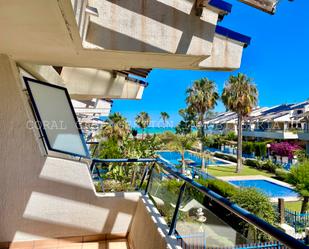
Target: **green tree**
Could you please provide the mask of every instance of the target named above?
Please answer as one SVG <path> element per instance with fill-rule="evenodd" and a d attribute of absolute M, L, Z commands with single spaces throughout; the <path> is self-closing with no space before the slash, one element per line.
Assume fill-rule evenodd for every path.
<path fill-rule="evenodd" d="M 119 113 L 117 112 L 113 114 L 110 114 L 108 118 L 102 127 L 99 136 L 101 138 L 112 138 L 116 140 L 121 140 L 129 134 L 130 130 L 129 125 L 127 122 L 126 118 L 125 118 Z"/>
<path fill-rule="evenodd" d="M 183 173 L 185 173 L 186 168 L 185 155 L 185 151 L 189 149 L 193 146 L 196 141 L 196 137 L 195 134 L 188 134 L 184 135 L 180 134 L 174 134 L 173 139 L 168 146 L 170 149 L 175 150 L 181 153 L 182 172 Z"/>
<path fill-rule="evenodd" d="M 239 173 L 242 169 L 242 124 L 244 117 L 251 113 L 252 109 L 257 106 L 258 96 L 258 91 L 255 85 L 253 84 L 252 80 L 245 75 L 240 73 L 236 76 L 231 76 L 225 85 L 222 95 L 222 100 L 226 108 L 231 111 L 236 113 L 238 116 L 238 127 L 237 158 L 237 165 L 236 172 Z"/>
<path fill-rule="evenodd" d="M 305 160 L 291 168 L 290 173 L 287 178 L 288 182 L 289 182 L 295 186 L 298 192 L 303 198 L 302 206 L 301 209 L 301 213 L 304 213 L 309 210 L 309 160 Z"/>
<path fill-rule="evenodd" d="M 275 213 L 273 208 L 267 196 L 257 190 L 253 188 L 242 188 L 232 195 L 231 200 L 243 208 L 255 215 L 264 220 L 270 224 L 275 224 Z M 247 234 L 247 238 L 252 239 L 255 241 L 263 241 L 269 239 L 268 235 L 260 231 L 255 227 L 250 225 L 246 222 L 242 222 L 241 225 Z"/>
<path fill-rule="evenodd" d="M 197 116 L 199 125 L 200 127 L 199 131 L 199 135 L 201 146 L 201 154 L 204 150 L 204 144 L 205 132 L 204 125 L 205 127 L 206 114 L 215 107 L 219 98 L 215 82 L 210 80 L 206 78 L 203 78 L 195 81 L 192 87 L 187 89 L 186 94 L 187 94 L 186 101 L 188 108 L 189 112 L 193 113 Z M 203 158 L 202 163 L 202 170 L 206 169 L 205 168 L 205 161 Z"/>
<path fill-rule="evenodd" d="M 161 112 L 160 115 L 163 121 L 163 122 L 165 126 L 166 122 L 170 117 L 168 113 L 166 112 Z"/>
<path fill-rule="evenodd" d="M 138 114 L 135 119 L 136 124 L 142 129 L 142 139 L 144 139 L 144 132 L 145 128 L 149 127 L 150 121 L 151 120 L 149 114 L 145 112 L 142 112 Z"/>
<path fill-rule="evenodd" d="M 189 109 L 180 109 L 178 113 L 182 118 L 182 119 L 176 127 L 176 134 L 183 134 L 183 135 L 191 133 L 192 129 L 192 127 L 196 125 L 196 115 L 188 110 Z"/>

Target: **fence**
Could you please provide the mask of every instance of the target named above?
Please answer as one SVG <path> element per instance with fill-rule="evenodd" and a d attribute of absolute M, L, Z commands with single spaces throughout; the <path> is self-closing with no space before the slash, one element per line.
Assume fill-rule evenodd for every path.
<path fill-rule="evenodd" d="M 219 248 L 222 249 L 288 249 L 287 247 L 283 245 L 279 242 L 275 241 L 275 242 L 255 243 L 243 245 L 237 245 L 236 247 L 226 248 Z M 213 249 L 215 248 L 207 248 L 209 249 Z M 220 249 L 218 248 L 217 248 L 216 249 Z"/>
<path fill-rule="evenodd" d="M 184 236 L 176 236 L 178 242 L 181 247 L 181 248 L 186 249 L 289 249 L 278 241 L 259 243 L 254 243 L 239 245 L 232 247 L 208 247 L 207 244 L 207 239 L 205 233 L 198 233 L 196 234 Z"/>
<path fill-rule="evenodd" d="M 285 222 L 290 225 L 293 226 L 296 232 L 303 231 L 304 231 L 306 227 L 309 227 L 309 212 L 303 213 L 298 212 L 285 209 Z"/>
<path fill-rule="evenodd" d="M 206 247 L 206 237 L 205 233 L 201 233 L 203 232 L 184 236 L 177 235 L 176 237 L 179 244 L 183 249 L 205 249 Z"/>
<path fill-rule="evenodd" d="M 235 204 L 224 198 L 213 191 L 177 171 L 173 164 L 161 158 L 151 159 L 144 158 L 138 159 L 135 158 L 131 159 L 93 159 L 89 171 L 94 173 L 93 177 L 102 185 L 104 184 L 104 180 L 98 167 L 99 164 L 111 163 L 131 165 L 131 163 L 151 164 L 148 166 L 144 167 L 144 172 L 141 176 L 141 179 L 136 189 L 141 189 L 145 182 L 145 189 L 144 194 L 148 195 L 148 190 L 152 190 L 152 186 L 156 187 L 156 167 L 159 169 L 158 173 L 163 172 L 170 177 L 172 177 L 182 184 L 176 186 L 176 193 L 172 192 L 169 194 L 165 191 L 161 197 L 168 200 L 165 203 L 170 204 L 167 210 L 163 210 L 169 215 L 167 217 L 170 221 L 169 235 L 174 235 L 175 233 L 177 221 L 181 212 L 185 212 L 181 206 L 186 189 L 191 189 L 203 196 L 211 199 L 217 205 L 236 216 L 237 216 L 243 221 L 248 223 L 277 240 L 286 245 L 291 249 L 308 249 L 308 247 L 304 244 L 280 230 Z M 217 247 L 217 249 L 257 249 L 261 248 L 268 249 L 283 249 L 287 248 L 275 242 L 271 244 L 267 243 L 261 244 L 248 244 L 240 246 L 235 246 L 231 248 Z M 161 185 L 164 181 L 159 178 L 157 183 Z M 196 247 L 187 247 L 184 243 L 185 248 L 192 249 Z M 204 243 L 201 248 L 208 248 Z M 169 200 L 169 198 L 173 198 L 173 200 Z M 128 166 L 122 166 L 126 168 Z"/>

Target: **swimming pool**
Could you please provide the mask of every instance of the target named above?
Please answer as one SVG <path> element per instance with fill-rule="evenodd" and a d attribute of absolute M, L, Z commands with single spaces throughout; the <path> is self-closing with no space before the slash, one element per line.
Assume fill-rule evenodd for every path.
<path fill-rule="evenodd" d="M 275 183 L 267 180 L 262 179 L 258 179 L 256 180 L 229 180 L 228 182 L 239 187 L 255 188 L 259 190 L 263 193 L 272 198 L 287 197 L 298 197 L 298 193 L 292 189 Z"/>
<path fill-rule="evenodd" d="M 181 153 L 174 151 L 161 151 L 156 153 L 161 156 L 161 157 L 175 165 L 181 165 Z M 185 153 L 185 160 L 189 160 L 193 162 L 188 164 L 188 165 L 198 167 L 202 165 L 202 159 L 198 156 L 194 154 L 187 151 Z M 217 166 L 223 165 L 227 165 L 229 164 L 225 162 L 220 160 L 213 159 L 211 160 L 206 160 L 205 163 L 207 165 L 219 165 Z"/>

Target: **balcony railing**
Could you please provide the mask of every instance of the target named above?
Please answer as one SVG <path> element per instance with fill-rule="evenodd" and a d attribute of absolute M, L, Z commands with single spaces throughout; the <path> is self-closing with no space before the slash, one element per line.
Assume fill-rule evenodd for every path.
<path fill-rule="evenodd" d="M 169 235 L 177 237 L 180 244 L 184 248 L 249 248 L 270 248 L 280 248 L 303 249 L 308 248 L 307 246 L 261 219 L 223 197 L 192 179 L 179 172 L 175 166 L 161 158 L 155 159 L 93 159 L 90 169 L 94 180 L 97 186 L 97 191 L 107 191 L 105 181 L 111 180 L 108 176 L 108 171 L 113 169 L 112 163 L 117 167 L 123 168 L 124 175 L 127 174 L 127 180 L 130 185 L 128 189 L 134 191 L 141 191 L 152 199 L 161 214 L 167 222 L 170 228 Z M 262 244 L 258 241 L 251 241 L 240 233 L 236 231 L 237 224 L 244 222 L 257 229 L 263 234 L 262 238 L 268 238 L 269 242 Z M 226 220 L 233 220 L 235 224 L 228 224 Z M 115 182 L 121 182 L 121 179 L 114 179 Z M 134 176 L 134 182 L 131 181 Z"/>

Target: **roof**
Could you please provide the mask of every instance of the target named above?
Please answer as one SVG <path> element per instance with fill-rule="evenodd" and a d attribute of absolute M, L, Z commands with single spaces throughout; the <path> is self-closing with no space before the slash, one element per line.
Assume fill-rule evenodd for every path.
<path fill-rule="evenodd" d="M 271 107 L 258 107 L 254 109 L 251 113 L 246 119 L 247 121 L 256 122 L 269 122 L 273 121 L 280 122 L 287 122 L 293 119 L 293 120 L 298 119 L 309 116 L 309 101 L 304 101 L 304 102 L 289 104 L 284 104 L 278 105 Z M 215 124 L 232 123 L 236 123 L 237 119 L 236 113 L 227 111 L 229 112 L 224 112 L 219 114 L 214 118 L 206 122 L 206 124 Z M 301 110 L 302 112 L 300 115 L 297 111 Z"/>

